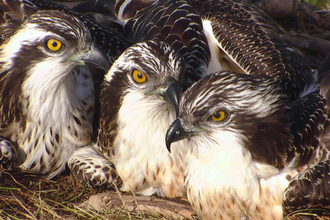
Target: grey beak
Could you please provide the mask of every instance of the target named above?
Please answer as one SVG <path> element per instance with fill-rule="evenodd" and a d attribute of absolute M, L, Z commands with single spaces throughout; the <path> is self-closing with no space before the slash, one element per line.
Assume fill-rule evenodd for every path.
<path fill-rule="evenodd" d="M 182 91 L 182 85 L 180 82 L 176 81 L 173 81 L 175 82 L 171 83 L 165 92 L 163 96 L 165 101 L 166 101 L 171 104 L 174 108 L 176 112 L 176 116 L 178 115 L 179 107 L 179 103 Z"/>
<path fill-rule="evenodd" d="M 95 45 L 94 44 L 90 52 L 85 55 L 82 59 L 88 64 L 92 64 L 93 65 L 97 68 L 101 68 L 102 69 L 107 73 L 111 66 L 110 60 L 109 59 L 107 55 L 99 46 Z"/>
<path fill-rule="evenodd" d="M 171 145 L 172 143 L 186 138 L 190 136 L 191 134 L 191 132 L 184 129 L 181 123 L 180 119 L 176 119 L 170 126 L 166 133 L 165 142 L 166 140 L 166 146 L 169 152 L 171 153 Z"/>

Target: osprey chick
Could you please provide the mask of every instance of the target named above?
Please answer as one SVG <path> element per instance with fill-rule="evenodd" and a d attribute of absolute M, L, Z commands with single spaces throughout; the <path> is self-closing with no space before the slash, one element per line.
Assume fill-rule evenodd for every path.
<path fill-rule="evenodd" d="M 188 151 L 185 161 L 186 168 L 185 177 L 188 199 L 199 216 L 204 219 L 282 219 L 282 210 L 283 194 L 289 183 L 286 177 L 296 175 L 298 171 L 327 158 L 328 151 L 319 141 L 319 136 L 323 129 L 327 116 L 326 101 L 320 94 L 317 86 L 308 88 L 309 93 L 290 102 L 287 93 L 278 80 L 266 76 L 248 75 L 232 72 L 219 72 L 210 75 L 197 82 L 182 95 L 179 107 L 179 116 L 170 127 L 166 136 L 166 142 L 169 150 L 172 143 L 177 141 Z M 172 146 L 172 151 L 176 148 Z"/>
<path fill-rule="evenodd" d="M 3 153 L 1 163 L 15 158 L 15 151 L 17 151 L 17 158 L 14 162 L 14 166 L 23 170 L 47 175 L 48 179 L 54 177 L 64 169 L 68 158 L 75 149 L 89 143 L 92 133 L 92 121 L 94 109 L 94 88 L 92 75 L 85 63 L 90 63 L 102 68 L 107 71 L 110 67 L 109 60 L 102 50 L 95 46 L 91 39 L 90 33 L 86 26 L 76 18 L 61 12 L 49 10 L 36 12 L 26 19 L 22 25 L 8 38 L 3 43 L 0 48 L 0 91 L 1 95 L 0 104 L 1 117 L 0 122 L 0 137 L 10 141 L 1 141 L 0 150 Z"/>

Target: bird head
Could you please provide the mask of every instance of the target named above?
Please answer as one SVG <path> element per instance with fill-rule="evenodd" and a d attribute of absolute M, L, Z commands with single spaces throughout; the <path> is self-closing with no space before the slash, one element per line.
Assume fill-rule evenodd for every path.
<path fill-rule="evenodd" d="M 216 151 L 227 151 L 238 146 L 243 151 L 250 152 L 253 159 L 262 162 L 270 164 L 276 164 L 279 156 L 284 154 L 284 147 L 285 141 L 290 139 L 289 131 L 290 127 L 287 117 L 286 110 L 286 94 L 281 90 L 278 82 L 268 77 L 248 75 L 231 72 L 219 72 L 210 75 L 200 80 L 183 93 L 179 106 L 179 116 L 172 124 L 169 128 L 166 135 L 166 146 L 170 152 L 171 143 L 184 139 L 188 140 L 190 149 L 194 152 L 200 152 L 206 149 L 216 148 Z"/>
<path fill-rule="evenodd" d="M 89 30 L 81 21 L 72 16 L 59 11 L 46 10 L 36 12 L 27 18 L 18 28 L 13 35 L 8 38 L 0 47 L 0 63 L 1 85 L 0 93 L 4 95 L 1 100 L 2 103 L 11 103 L 16 109 L 17 103 L 21 103 L 30 113 L 44 119 L 48 117 L 50 109 L 56 102 L 65 103 L 68 99 L 70 103 L 62 104 L 70 109 L 82 100 L 89 96 L 89 102 L 94 104 L 94 86 L 90 71 L 85 67 L 91 63 L 107 71 L 110 67 L 110 63 L 106 54 L 92 42 Z M 62 106 L 57 109 L 63 109 Z M 78 74 L 79 71 L 84 73 Z"/>
<path fill-rule="evenodd" d="M 168 44 L 157 41 L 146 41 L 134 45 L 126 49 L 120 57 L 115 61 L 106 75 L 102 85 L 100 100 L 101 105 L 100 118 L 100 127 L 98 137 L 98 142 L 100 146 L 112 146 L 120 126 L 130 128 L 135 135 L 137 130 L 142 130 L 163 127 L 165 130 L 170 123 L 175 119 L 178 108 L 178 104 L 181 94 L 182 83 L 181 82 L 182 78 L 185 73 L 185 64 L 181 58 L 171 48 Z"/>
<path fill-rule="evenodd" d="M 118 94 L 122 94 L 121 100 L 124 101 L 130 97 L 136 98 L 135 103 L 139 100 L 148 101 L 162 105 L 165 103 L 170 104 L 177 112 L 178 104 L 182 90 L 182 78 L 185 72 L 185 64 L 179 55 L 175 53 L 169 45 L 163 42 L 155 41 L 145 41 L 147 42 L 138 43 L 130 47 L 116 60 L 108 73 L 105 77 L 105 87 L 109 83 L 113 89 L 117 86 Z"/>
<path fill-rule="evenodd" d="M 37 74 L 40 79 L 45 78 L 58 78 L 58 75 L 63 75 L 64 77 L 79 65 L 92 64 L 103 69 L 107 72 L 110 67 L 110 63 L 106 54 L 92 42 L 89 30 L 81 21 L 72 16 L 59 11 L 48 10 L 46 11 L 39 11 L 33 14 L 25 20 L 23 24 L 18 28 L 14 34 L 4 42 L 0 49 L 1 61 L 3 64 L 3 69 L 8 69 L 12 68 L 20 70 L 20 73 L 25 72 L 31 76 Z"/>

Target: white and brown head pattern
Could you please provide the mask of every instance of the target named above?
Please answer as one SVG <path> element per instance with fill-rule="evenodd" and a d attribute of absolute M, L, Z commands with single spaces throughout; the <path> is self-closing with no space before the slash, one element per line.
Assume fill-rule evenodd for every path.
<path fill-rule="evenodd" d="M 188 198 L 198 215 L 204 219 L 281 219 L 283 193 L 289 182 L 285 175 L 294 175 L 300 169 L 311 163 L 315 162 L 315 158 L 319 157 L 321 152 L 327 153 L 318 141 L 325 122 L 326 116 L 325 100 L 319 95 L 317 90 L 291 103 L 280 82 L 269 77 L 248 75 L 232 72 L 219 72 L 210 75 L 197 82 L 182 95 L 179 107 L 179 116 L 170 127 L 167 133 L 167 146 L 173 151 L 176 146 L 171 146 L 172 141 L 180 143 L 189 150 L 185 160 L 186 166 L 185 174 Z"/>
<path fill-rule="evenodd" d="M 107 70 L 110 65 L 107 56 L 98 48 L 92 42 L 90 34 L 86 26 L 76 18 L 58 11 L 39 11 L 27 18 L 14 34 L 4 41 L 0 48 L 0 74 L 1 94 L 0 107 L 2 115 L 0 137 L 11 140 L 17 146 L 18 158 L 15 165 L 24 170 L 45 174 L 50 178 L 58 174 L 64 169 L 66 161 L 75 148 L 87 144 L 90 140 L 92 133 L 91 125 L 94 111 L 94 88 L 92 75 L 85 63 L 92 63 Z"/>

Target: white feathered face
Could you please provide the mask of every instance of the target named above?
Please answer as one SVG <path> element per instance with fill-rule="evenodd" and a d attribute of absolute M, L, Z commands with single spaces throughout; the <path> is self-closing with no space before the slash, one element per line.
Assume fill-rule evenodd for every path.
<path fill-rule="evenodd" d="M 155 94 L 152 92 L 159 91 L 167 87 L 169 83 L 182 80 L 182 78 L 185 72 L 185 65 L 182 60 L 173 50 L 168 44 L 162 42 L 150 41 L 141 43 L 137 43 L 126 50 L 116 61 L 106 76 L 106 81 L 112 84 L 112 82 L 117 82 L 119 78 L 125 77 L 124 80 L 124 87 L 132 91 L 142 92 L 146 94 Z"/>
<path fill-rule="evenodd" d="M 104 131 L 110 133 L 116 129 L 118 124 L 123 123 L 131 123 L 142 116 L 151 118 L 173 113 L 177 111 L 178 102 L 181 94 L 181 82 L 182 78 L 185 73 L 185 65 L 183 61 L 171 48 L 168 44 L 156 41 L 147 41 L 145 42 L 136 44 L 127 49 L 114 63 L 110 70 L 106 75 L 101 94 L 101 118 L 100 125 Z M 114 137 L 115 133 L 109 136 Z M 100 145 L 110 145 L 106 143 Z"/>
<path fill-rule="evenodd" d="M 231 72 L 221 72 L 212 74 L 197 82 L 182 95 L 179 108 L 179 118 L 172 124 L 167 133 L 167 147 L 169 148 L 171 142 L 180 140 L 184 138 L 202 148 L 204 147 L 208 148 L 212 145 L 216 147 L 220 150 L 226 150 L 224 146 L 233 146 L 238 144 L 250 152 L 253 158 L 260 162 L 266 162 L 274 165 L 278 163 L 279 157 L 274 155 L 283 153 L 284 140 L 289 140 L 288 133 L 290 126 L 289 121 L 286 117 L 284 106 L 285 106 L 286 95 L 280 90 L 277 82 L 269 78 L 259 77 Z M 197 153 L 203 149 L 193 149 Z"/>
<path fill-rule="evenodd" d="M 48 10 L 46 11 L 39 11 L 27 18 L 21 26 L 19 26 L 15 33 L 7 39 L 0 47 L 0 93 L 2 96 L 0 102 L 2 116 L 1 126 L 6 127 L 14 121 L 19 121 L 26 109 L 31 110 L 33 117 L 37 117 L 33 112 L 44 112 L 46 119 L 51 110 L 54 109 L 55 97 L 63 103 L 67 100 L 70 100 L 72 105 L 65 106 L 65 110 L 71 108 L 77 101 L 77 95 L 83 97 L 86 95 L 81 93 L 82 87 L 87 87 L 87 93 L 93 92 L 93 84 L 86 79 L 89 70 L 85 74 L 80 74 L 81 79 L 77 79 L 76 72 L 77 68 L 81 70 L 80 66 L 90 62 L 108 71 L 110 64 L 108 58 L 103 52 L 92 43 L 91 37 L 89 31 L 82 22 L 70 15 L 57 11 Z M 86 81 L 84 85 L 81 81 Z"/>
<path fill-rule="evenodd" d="M 14 35 L 7 39 L 1 47 L 0 52 L 0 61 L 2 64 L 2 71 L 9 70 L 12 72 L 17 72 L 25 78 L 33 78 L 41 84 L 54 81 L 62 80 L 79 65 L 85 65 L 86 61 L 101 67 L 107 71 L 110 65 L 108 59 L 105 54 L 92 43 L 91 37 L 89 31 L 82 22 L 72 16 L 63 13 L 58 11 L 50 11 L 40 11 L 30 16 L 19 28 Z"/>
<path fill-rule="evenodd" d="M 94 108 L 94 88 L 92 75 L 85 63 L 91 63 L 108 71 L 110 65 L 107 55 L 94 45 L 87 27 L 82 22 L 70 15 L 57 11 L 38 11 L 25 20 L 23 24 L 19 26 L 15 33 L 7 39 L 0 47 L 0 109 L 1 113 L 0 126 L 1 137 L 6 137 L 17 144 L 18 158 L 16 162 L 23 169 L 46 174 L 50 177 L 57 175 L 64 167 L 69 154 L 77 147 L 87 144 L 90 140 L 92 133 L 92 119 Z"/>

